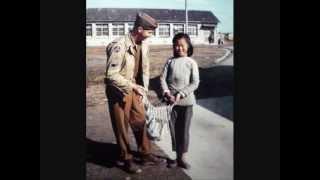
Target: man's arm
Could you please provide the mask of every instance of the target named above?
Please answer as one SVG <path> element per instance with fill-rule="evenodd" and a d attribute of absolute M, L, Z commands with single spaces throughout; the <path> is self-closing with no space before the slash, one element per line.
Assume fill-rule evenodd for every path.
<path fill-rule="evenodd" d="M 124 47 L 122 47 L 118 45 L 114 45 L 110 51 L 109 49 L 109 56 L 107 61 L 106 70 L 106 74 L 105 72 L 107 84 L 110 84 L 114 85 L 119 88 L 125 92 L 129 89 L 132 89 L 134 85 L 131 81 L 124 78 L 120 73 L 120 71 L 123 65 L 124 61 L 125 49 L 120 49 Z"/>

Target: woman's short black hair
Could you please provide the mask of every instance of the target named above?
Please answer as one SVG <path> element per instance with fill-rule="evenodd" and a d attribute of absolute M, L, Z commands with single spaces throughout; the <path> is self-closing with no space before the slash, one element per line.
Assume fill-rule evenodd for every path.
<path fill-rule="evenodd" d="M 192 56 L 193 54 L 193 46 L 190 39 L 189 35 L 184 33 L 177 33 L 174 37 L 172 42 L 173 44 L 174 57 L 178 57 L 179 56 L 176 52 L 174 47 L 178 40 L 182 39 L 183 38 L 185 39 L 188 45 L 188 49 L 187 53 L 188 57 Z"/>

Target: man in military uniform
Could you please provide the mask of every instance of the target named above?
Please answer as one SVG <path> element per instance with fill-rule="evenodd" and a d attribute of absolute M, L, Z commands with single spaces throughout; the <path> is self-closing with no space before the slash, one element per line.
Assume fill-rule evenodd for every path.
<path fill-rule="evenodd" d="M 150 164 L 157 165 L 163 161 L 151 154 L 151 146 L 150 141 L 147 136 L 144 107 L 142 100 L 142 96 L 146 95 L 149 83 L 149 58 L 148 46 L 144 40 L 153 35 L 154 30 L 157 28 L 157 21 L 145 13 L 138 13 L 133 30 L 128 34 L 111 42 L 106 49 L 107 58 L 106 73 L 106 94 L 108 99 L 110 116 L 117 143 L 120 148 L 120 158 L 118 162 L 123 162 L 124 166 L 129 173 L 140 173 L 141 169 L 137 168 L 132 162 L 133 157 L 130 150 L 128 131 L 129 125 L 131 126 L 137 143 L 138 151 L 140 153 L 143 164 Z"/>

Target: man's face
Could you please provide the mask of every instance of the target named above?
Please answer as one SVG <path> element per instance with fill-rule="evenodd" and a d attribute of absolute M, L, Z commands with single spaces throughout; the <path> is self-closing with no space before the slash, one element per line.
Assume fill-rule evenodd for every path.
<path fill-rule="evenodd" d="M 144 38 L 144 39 L 148 38 L 152 36 L 154 32 L 154 30 L 143 30 L 142 35 Z"/>
<path fill-rule="evenodd" d="M 138 28 L 138 33 L 140 37 L 139 39 L 141 39 L 141 41 L 146 39 L 152 36 L 154 32 L 154 30 L 148 30 L 144 29 L 141 27 Z"/>

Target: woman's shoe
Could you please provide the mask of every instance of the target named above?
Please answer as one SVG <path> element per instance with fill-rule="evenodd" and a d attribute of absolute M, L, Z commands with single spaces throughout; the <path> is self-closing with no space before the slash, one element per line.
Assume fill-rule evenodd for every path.
<path fill-rule="evenodd" d="M 167 159 L 167 165 L 168 163 L 167 167 L 169 168 L 173 168 L 177 167 L 177 161 L 175 160 Z"/>
<path fill-rule="evenodd" d="M 177 162 L 179 167 L 183 168 L 188 170 L 189 169 L 191 168 L 190 164 L 186 162 L 186 161 L 182 159 L 178 159 Z"/>

